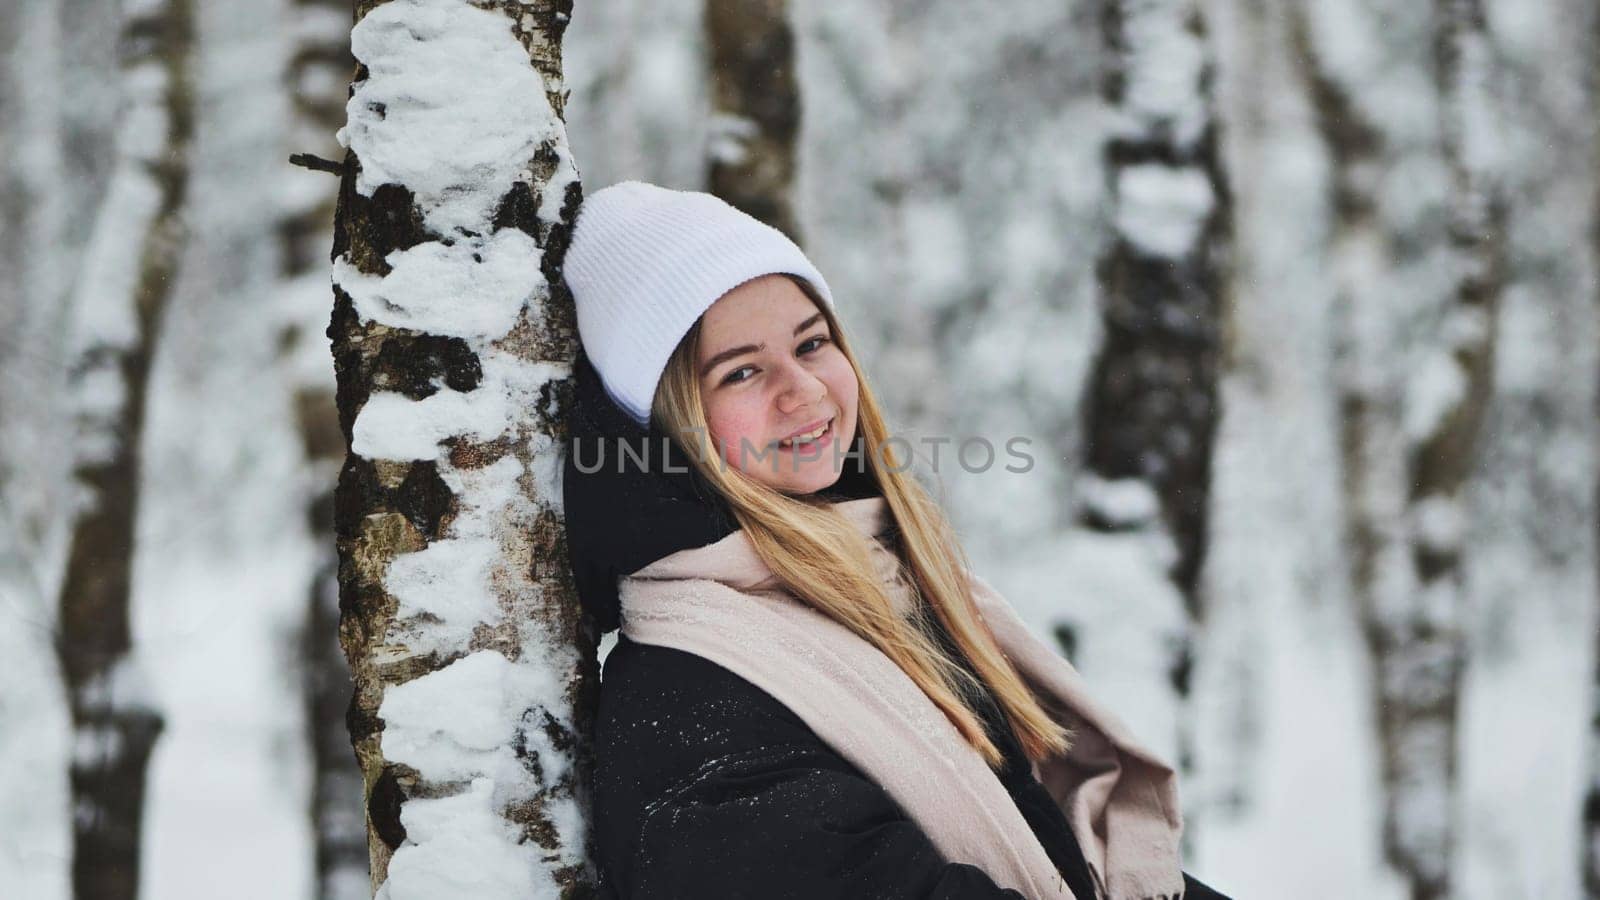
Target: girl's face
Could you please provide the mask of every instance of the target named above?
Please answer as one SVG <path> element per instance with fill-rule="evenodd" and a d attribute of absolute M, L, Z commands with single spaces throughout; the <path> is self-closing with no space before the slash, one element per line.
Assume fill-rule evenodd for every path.
<path fill-rule="evenodd" d="M 749 280 L 720 297 L 703 315 L 696 365 L 710 436 L 730 466 L 771 487 L 789 494 L 807 494 L 828 487 L 838 479 L 856 430 L 858 382 L 852 367 L 834 341 L 826 320 L 804 291 L 785 275 L 771 274 Z M 823 430 L 822 435 L 808 443 L 799 439 Z"/>

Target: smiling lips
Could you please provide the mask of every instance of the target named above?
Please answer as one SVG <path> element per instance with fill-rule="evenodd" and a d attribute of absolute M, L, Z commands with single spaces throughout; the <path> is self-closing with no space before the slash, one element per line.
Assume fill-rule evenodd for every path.
<path fill-rule="evenodd" d="M 791 449 L 797 445 L 810 443 L 821 439 L 831 432 L 833 419 L 830 418 L 804 432 L 799 432 L 778 442 L 777 446 L 784 449 Z"/>

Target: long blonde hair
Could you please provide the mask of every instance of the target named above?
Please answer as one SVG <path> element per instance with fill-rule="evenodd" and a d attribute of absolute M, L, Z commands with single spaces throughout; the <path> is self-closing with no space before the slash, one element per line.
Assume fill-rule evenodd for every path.
<path fill-rule="evenodd" d="M 724 464 L 711 445 L 696 368 L 701 328 L 698 320 L 670 356 L 653 402 L 654 423 L 679 444 L 697 470 L 728 502 L 742 530 L 766 565 L 793 594 L 871 643 L 901 668 L 994 768 L 1002 765 L 1003 756 L 985 732 L 981 719 L 962 697 L 979 689 L 971 675 L 942 649 L 925 617 L 933 614 L 990 689 L 1031 760 L 1040 760 L 1069 747 L 1069 734 L 1045 712 L 980 619 L 967 582 L 968 561 L 945 515 L 894 450 L 884 415 L 832 311 L 806 280 L 790 276 L 825 317 L 833 340 L 853 368 L 859 384 L 858 420 L 865 460 L 846 460 L 845 465 L 865 463 L 885 499 L 899 532 L 897 555 L 919 600 L 918 614 L 907 620 L 898 615 L 873 566 L 868 541 L 843 517 L 815 498 L 787 496 Z"/>

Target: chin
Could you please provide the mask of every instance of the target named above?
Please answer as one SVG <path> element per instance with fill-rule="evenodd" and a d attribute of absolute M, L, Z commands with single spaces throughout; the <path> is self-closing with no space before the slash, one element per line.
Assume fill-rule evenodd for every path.
<path fill-rule="evenodd" d="M 797 481 L 786 482 L 772 485 L 775 489 L 783 493 L 795 496 L 809 495 L 830 487 L 838 482 L 843 473 L 836 471 L 825 474 L 811 477 Z"/>

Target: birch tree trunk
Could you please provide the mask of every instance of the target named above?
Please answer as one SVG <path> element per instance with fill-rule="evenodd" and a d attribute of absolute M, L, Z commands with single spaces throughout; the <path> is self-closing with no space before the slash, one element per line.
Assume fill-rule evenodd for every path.
<path fill-rule="evenodd" d="M 1591 726 L 1590 697 L 1567 693 L 1576 684 L 1565 674 L 1591 660 L 1595 593 L 1594 465 L 1595 413 L 1596 362 L 1600 349 L 1594 254 L 1584 236 L 1591 234 L 1595 178 L 1594 23 L 1600 7 L 1589 0 L 1484 0 L 1493 52 L 1492 179 L 1505 204 L 1504 276 L 1497 310 L 1493 382 L 1464 504 L 1467 514 L 1462 631 L 1471 651 L 1462 676 L 1458 732 L 1457 810 L 1452 893 L 1488 897 L 1520 894 L 1580 897 L 1584 833 L 1581 826 L 1586 778 L 1579 756 Z M 1539 733 L 1523 761 L 1506 758 L 1504 734 Z M 1511 815 L 1472 815 L 1482 809 L 1506 809 Z"/>
<path fill-rule="evenodd" d="M 193 126 L 193 102 L 188 78 L 194 26 L 191 0 L 162 0 L 129 7 L 121 26 L 120 82 L 126 109 L 117 132 L 115 169 L 87 253 L 86 269 L 76 293 L 71 375 L 76 426 L 74 477 L 82 485 L 86 507 L 74 524 L 60 596 L 57 648 L 67 690 L 73 729 L 73 754 L 70 773 L 74 827 L 73 890 L 77 898 L 133 898 L 138 888 L 142 813 L 147 761 L 163 723 L 146 692 L 132 645 L 129 609 L 140 474 L 139 444 L 145 416 L 148 376 L 162 314 L 169 300 L 184 239 L 183 218 Z"/>
<path fill-rule="evenodd" d="M 1114 228 L 1098 266 L 1104 339 L 1092 367 L 1086 399 L 1086 470 L 1092 476 L 1080 515 L 1085 528 L 1106 533 L 1153 531 L 1172 543 L 1165 574 L 1183 599 L 1182 628 L 1166 652 L 1171 689 L 1179 709 L 1179 763 L 1191 767 L 1186 708 L 1190 698 L 1193 634 L 1204 618 L 1197 578 L 1205 553 L 1210 463 L 1216 422 L 1230 199 L 1220 169 L 1211 84 L 1210 52 L 1200 8 L 1191 0 L 1107 0 L 1102 21 L 1108 59 L 1101 90 L 1115 117 L 1105 154 Z"/>
<path fill-rule="evenodd" d="M 281 295 L 283 322 L 277 342 L 293 396 L 293 404 L 311 493 L 305 499 L 306 525 L 317 554 L 307 594 L 299 657 L 312 763 L 309 813 L 315 842 L 316 897 L 320 900 L 351 900 L 371 896 L 361 774 L 351 750 L 345 716 L 352 694 L 350 672 L 339 644 L 338 559 L 334 522 L 334 491 L 345 450 L 339 427 L 334 378 L 327 364 L 327 269 L 321 259 L 332 241 L 331 225 L 338 193 L 336 180 L 323 173 L 295 168 L 288 177 L 276 230 L 284 288 Z M 349 52 L 350 9 L 345 0 L 296 0 L 291 10 L 293 35 L 285 76 L 290 106 L 290 149 L 328 159 L 336 155 L 335 132 L 342 123 L 349 77 L 355 63 Z"/>
<path fill-rule="evenodd" d="M 364 780 L 372 878 L 379 897 L 588 897 L 595 883 L 586 843 L 589 711 L 596 679 L 593 632 L 580 612 L 567 566 L 559 496 L 564 420 L 576 343 L 574 314 L 558 272 L 582 191 L 564 134 L 561 41 L 571 4 L 558 2 L 468 4 L 462 0 L 360 0 L 351 42 L 358 65 L 340 141 L 348 149 L 335 224 L 333 341 L 340 423 L 348 451 L 334 501 L 340 563 L 341 640 L 356 677 L 349 724 Z"/>
<path fill-rule="evenodd" d="M 1392 605 L 1376 594 L 1366 616 L 1366 636 L 1376 658 L 1380 734 L 1384 743 L 1383 769 L 1386 798 L 1385 842 L 1388 855 L 1410 881 L 1413 900 L 1448 898 L 1457 830 L 1458 738 L 1462 675 L 1468 646 L 1463 627 L 1463 491 L 1474 464 L 1480 428 L 1491 393 L 1498 302 L 1504 278 L 1505 207 L 1488 168 L 1485 126 L 1494 116 L 1489 89 L 1494 69 L 1481 0 L 1435 0 L 1436 60 L 1444 154 L 1450 172 L 1449 239 L 1452 281 L 1438 352 L 1429 377 L 1447 375 L 1450 391 L 1407 449 L 1408 490 L 1404 538 L 1416 585 Z"/>
<path fill-rule="evenodd" d="M 1432 8 L 1387 6 L 1381 18 L 1318 5 L 1302 6 L 1295 33 L 1309 72 L 1318 119 L 1333 162 L 1334 237 L 1331 252 L 1340 295 L 1339 408 L 1351 587 L 1374 668 L 1374 710 L 1381 745 L 1385 856 L 1407 881 L 1416 900 L 1448 896 L 1456 825 L 1458 707 L 1466 646 L 1462 629 L 1462 496 L 1489 392 L 1504 240 L 1504 208 L 1487 171 L 1480 127 L 1492 113 L 1487 92 L 1492 73 L 1480 4 L 1441 0 Z M 1437 123 L 1406 121 L 1378 104 L 1380 66 L 1391 79 L 1399 57 L 1433 59 L 1434 69 L 1407 83 L 1413 109 L 1438 108 Z M 1383 48 L 1379 61 L 1341 56 L 1350 36 L 1318 37 L 1342 15 L 1358 16 Z M 1439 171 L 1436 193 L 1419 176 Z"/>
<path fill-rule="evenodd" d="M 787 17 L 787 0 L 706 0 L 705 20 L 710 63 L 713 115 L 710 139 L 709 190 L 732 205 L 800 241 L 792 201 L 797 139 L 802 109 L 794 61 L 794 34 Z"/>

